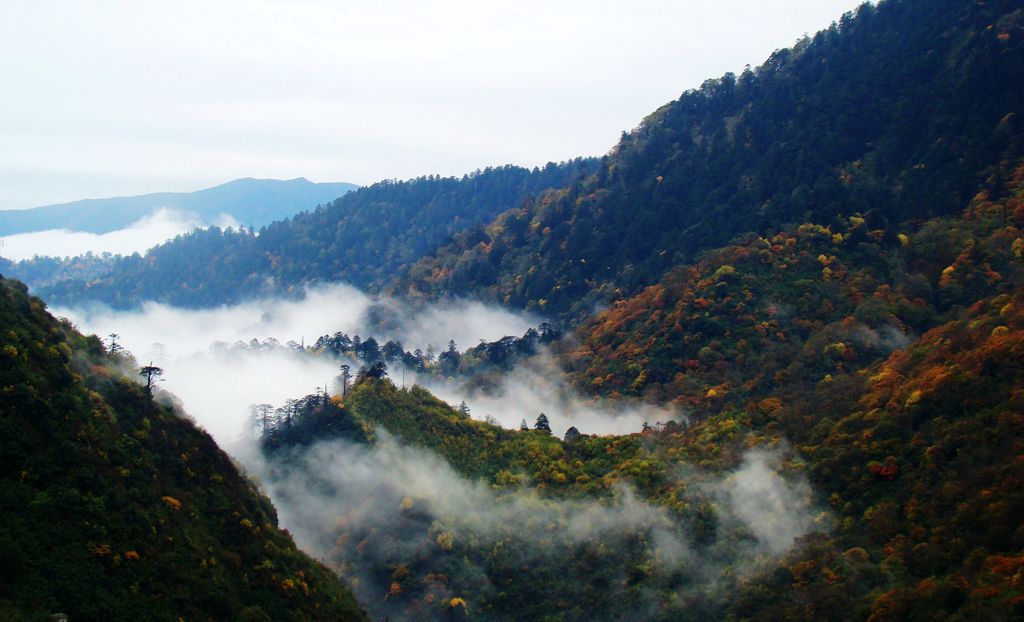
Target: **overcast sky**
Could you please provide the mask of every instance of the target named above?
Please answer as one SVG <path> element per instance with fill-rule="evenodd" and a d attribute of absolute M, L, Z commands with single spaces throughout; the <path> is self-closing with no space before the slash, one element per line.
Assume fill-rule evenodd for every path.
<path fill-rule="evenodd" d="M 851 0 L 628 0 L 521 0 L 499 3 L 476 0 L 413 1 L 289 0 L 113 2 L 81 1 L 4 2 L 0 19 L 0 209 L 23 208 L 84 198 L 199 189 L 244 176 L 364 183 L 436 173 L 450 176 L 505 162 L 530 166 L 609 151 L 622 131 L 635 127 L 645 115 L 710 77 L 760 64 L 772 51 L 825 27 L 859 3 Z"/>

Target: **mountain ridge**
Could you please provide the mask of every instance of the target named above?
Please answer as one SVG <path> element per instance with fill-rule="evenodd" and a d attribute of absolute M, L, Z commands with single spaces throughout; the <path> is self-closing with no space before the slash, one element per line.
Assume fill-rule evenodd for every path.
<path fill-rule="evenodd" d="M 101 234 L 125 228 L 159 208 L 178 210 L 196 216 L 206 223 L 216 222 L 222 215 L 229 215 L 242 225 L 258 227 L 333 200 L 359 186 L 344 182 L 314 183 L 303 177 L 287 180 L 263 179 L 244 177 L 212 187 L 190 192 L 160 192 L 140 195 L 87 199 L 20 210 L 0 210 L 0 236 L 54 229 L 64 229 Z"/>

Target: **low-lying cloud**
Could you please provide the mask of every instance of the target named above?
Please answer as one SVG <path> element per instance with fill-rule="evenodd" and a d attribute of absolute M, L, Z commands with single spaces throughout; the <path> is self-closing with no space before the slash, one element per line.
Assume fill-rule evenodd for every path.
<path fill-rule="evenodd" d="M 109 343 L 110 333 L 143 364 L 151 362 L 165 369 L 163 388 L 179 396 L 187 412 L 212 433 L 222 445 L 229 445 L 244 428 L 248 406 L 254 403 L 282 404 L 286 398 L 306 395 L 331 382 L 338 372 L 338 360 L 302 351 L 301 345 L 310 346 L 319 336 L 340 331 L 380 340 L 399 339 L 409 349 L 434 347 L 438 350 L 452 338 L 462 343 L 474 343 L 479 339 L 494 340 L 509 334 L 523 334 L 534 319 L 475 302 L 452 302 L 415 311 L 411 306 L 397 300 L 375 300 L 353 287 L 340 284 L 309 289 L 301 300 L 269 299 L 203 310 L 184 309 L 151 302 L 134 311 L 117 311 L 101 305 L 54 310 L 55 314 L 70 318 L 81 331 L 98 335 Z M 269 348 L 227 347 L 248 344 L 254 339 L 279 344 Z M 377 319 L 384 310 L 391 321 L 383 324 Z"/>
<path fill-rule="evenodd" d="M 141 253 L 170 239 L 198 228 L 214 225 L 224 227 L 237 227 L 238 223 L 229 216 L 223 215 L 215 223 L 206 223 L 192 215 L 166 208 L 159 208 L 124 229 L 101 234 L 58 229 L 4 236 L 0 255 L 15 262 L 37 256 L 72 257 L 88 253 L 99 254 L 106 253 L 128 255 L 137 252 Z"/>
<path fill-rule="evenodd" d="M 482 482 L 463 479 L 445 461 L 430 451 L 403 445 L 384 432 L 373 446 L 334 441 L 314 445 L 302 454 L 269 463 L 254 453 L 245 460 L 275 502 L 283 525 L 293 533 L 300 546 L 333 566 L 352 585 L 373 616 L 395 619 L 432 619 L 438 613 L 415 608 L 425 599 L 462 597 L 480 604 L 505 588 L 494 579 L 511 567 L 519 576 L 512 582 L 533 582 L 532 572 L 559 576 L 559 589 L 573 592 L 553 594 L 550 602 L 583 597 L 595 577 L 613 567 L 618 574 L 600 597 L 615 603 L 629 599 L 628 613 L 619 612 L 616 619 L 651 619 L 653 611 L 674 607 L 663 600 L 667 585 L 684 607 L 687 598 L 714 599 L 725 594 L 729 582 L 747 575 L 792 547 L 797 539 L 816 528 L 809 487 L 804 479 L 782 476 L 780 452 L 747 451 L 739 468 L 726 474 L 679 473 L 696 484 L 688 494 L 693 504 L 713 504 L 717 536 L 697 541 L 687 526 L 662 507 L 649 503 L 623 484 L 606 500 L 541 498 L 534 489 L 495 490 Z M 601 602 L 580 602 L 587 619 L 610 619 Z M 631 565 L 646 564 L 642 588 L 628 588 Z M 398 598 L 403 589 L 416 591 L 414 600 Z M 538 598 L 546 598 L 547 585 L 535 584 Z M 443 584 L 430 584 L 439 575 L 447 576 Z M 615 550 L 599 557 L 605 546 Z"/>
<path fill-rule="evenodd" d="M 553 434 L 562 436 L 570 426 L 585 434 L 623 434 L 641 431 L 645 423 L 653 426 L 673 420 L 684 424 L 688 419 L 685 412 L 671 405 L 660 406 L 638 401 L 596 399 L 583 396 L 571 386 L 568 378 L 554 357 L 543 350 L 541 353 L 522 362 L 510 371 L 502 373 L 493 386 L 477 387 L 463 379 L 443 381 L 425 377 L 416 377 L 417 382 L 451 404 L 465 402 L 474 418 L 491 417 L 505 428 L 518 428 L 524 419 L 532 427 L 540 413 L 547 415 Z"/>

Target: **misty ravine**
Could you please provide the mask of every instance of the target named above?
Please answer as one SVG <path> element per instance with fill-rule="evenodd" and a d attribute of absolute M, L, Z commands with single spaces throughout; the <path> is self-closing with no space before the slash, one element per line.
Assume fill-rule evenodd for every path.
<path fill-rule="evenodd" d="M 375 616 L 417 620 L 418 610 L 399 598 L 396 579 L 431 568 L 436 581 L 413 586 L 421 602 L 465 600 L 489 619 L 518 619 L 516 612 L 503 609 L 503 594 L 512 582 L 526 584 L 537 599 L 583 603 L 590 619 L 645 620 L 666 606 L 661 590 L 675 585 L 675 606 L 680 610 L 699 600 L 718 601 L 736 584 L 787 551 L 797 539 L 824 526 L 826 517 L 815 510 L 807 480 L 781 474 L 784 450 L 749 450 L 736 469 L 719 475 L 692 470 L 675 474 L 690 484 L 689 503 L 715 504 L 719 523 L 714 536 L 696 534 L 667 511 L 644 500 L 627 484 L 617 484 L 605 500 L 553 498 L 528 487 L 499 488 L 463 478 L 435 453 L 404 445 L 387 433 L 381 433 L 372 447 L 340 441 L 321 443 L 283 459 L 267 462 L 253 456 L 247 463 L 280 508 L 282 521 L 295 535 L 300 546 L 338 571 Z M 628 575 L 642 565 L 646 576 L 642 586 L 632 585 Z M 612 577 L 599 570 L 602 565 L 615 571 Z M 556 584 L 548 581 L 550 573 L 562 577 Z"/>
<path fill-rule="evenodd" d="M 379 425 L 370 431 L 372 442 L 322 441 L 265 455 L 253 433 L 251 404 L 275 404 L 322 389 L 340 395 L 339 365 L 348 364 L 354 372 L 361 361 L 310 350 L 312 336 L 342 331 L 400 340 L 408 349 L 437 350 L 450 341 L 471 344 L 518 334 L 537 324 L 536 318 L 468 301 L 414 307 L 396 300 L 375 300 L 348 285 L 312 288 L 299 300 L 270 299 L 210 310 L 187 310 L 151 303 L 132 313 L 96 307 L 60 311 L 84 329 L 103 335 L 116 333 L 121 344 L 167 371 L 164 389 L 247 468 L 279 509 L 282 525 L 294 533 L 300 546 L 329 565 L 349 584 L 372 614 L 397 619 L 430 618 L 433 604 L 457 602 L 491 619 L 515 619 L 512 603 L 523 588 L 574 605 L 593 619 L 647 619 L 656 611 L 693 609 L 698 602 L 716 607 L 737 583 L 786 553 L 800 537 L 827 529 L 827 519 L 784 441 L 767 442 L 764 448 L 748 449 L 727 469 L 680 465 L 665 477 L 679 511 L 651 501 L 627 481 L 610 481 L 599 496 L 547 491 L 524 472 L 504 472 L 490 480 L 466 477 L 428 447 L 409 445 Z M 557 438 L 571 426 L 584 435 L 633 433 L 672 421 L 686 425 L 684 410 L 634 401 L 587 398 L 575 391 L 554 357 L 543 347 L 481 387 L 473 378 L 447 378 L 396 365 L 389 371 L 396 386 L 423 386 L 444 400 L 510 431 L 545 412 Z M 431 581 L 409 584 L 409 573 L 432 577 Z M 550 573 L 563 578 L 545 587 Z"/>

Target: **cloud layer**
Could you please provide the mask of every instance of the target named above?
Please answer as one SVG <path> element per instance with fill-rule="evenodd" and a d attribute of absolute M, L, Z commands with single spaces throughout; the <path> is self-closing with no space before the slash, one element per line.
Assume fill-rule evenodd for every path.
<path fill-rule="evenodd" d="M 310 289 L 302 300 L 266 299 L 206 310 L 188 310 L 149 302 L 137 311 L 115 311 L 103 306 L 54 310 L 55 314 L 70 318 L 82 331 L 99 335 L 107 342 L 111 333 L 142 363 L 151 362 L 166 369 L 164 388 L 180 397 L 186 410 L 223 444 L 230 444 L 243 429 L 248 406 L 255 403 L 282 404 L 286 398 L 306 395 L 331 382 L 338 372 L 337 361 L 301 352 L 293 346 L 311 345 L 319 336 L 341 331 L 381 340 L 397 338 L 409 349 L 445 346 L 450 338 L 462 343 L 475 343 L 478 339 L 495 340 L 506 335 L 521 335 L 536 320 L 475 302 L 452 302 L 422 310 L 418 314 L 399 300 L 378 301 L 345 284 Z M 261 341 L 274 340 L 280 348 L 234 348 L 234 344 L 246 345 L 254 339 Z M 379 317 L 383 306 L 389 321 L 385 327 L 372 318 Z"/>
<path fill-rule="evenodd" d="M 16 261 L 37 256 L 70 257 L 88 253 L 99 254 L 106 253 L 128 255 L 137 252 L 141 253 L 178 235 L 213 224 L 224 227 L 229 226 L 237 227 L 238 223 L 228 216 L 223 216 L 215 223 L 203 223 L 194 217 L 175 210 L 160 208 L 124 229 L 103 234 L 57 229 L 6 236 L 0 249 L 0 256 Z"/>
<path fill-rule="evenodd" d="M 283 526 L 292 531 L 301 547 L 333 565 L 356 589 L 361 601 L 376 617 L 431 619 L 430 614 L 410 615 L 404 603 L 381 601 L 395 575 L 387 574 L 404 564 L 412 574 L 406 589 L 419 589 L 436 573 L 450 569 L 454 576 L 439 590 L 446 598 L 461 594 L 478 603 L 500 591 L 535 579 L 528 573 L 543 568 L 560 574 L 558 586 L 585 594 L 594 566 L 575 557 L 587 558 L 603 546 L 615 549 L 601 564 L 620 567 L 621 577 L 610 582 L 603 598 L 630 600 L 631 611 L 624 619 L 646 620 L 655 608 L 665 609 L 664 593 L 672 593 L 683 607 L 689 599 L 713 600 L 724 595 L 727 583 L 751 573 L 790 549 L 798 538 L 821 526 L 812 504 L 810 488 L 802 477 L 782 476 L 782 453 L 749 450 L 738 469 L 722 474 L 690 472 L 679 475 L 692 482 L 691 503 L 714 503 L 715 537 L 698 541 L 663 508 L 649 503 L 621 485 L 610 500 L 543 498 L 530 489 L 496 491 L 483 483 L 463 478 L 433 452 L 403 445 L 382 433 L 374 447 L 338 441 L 319 444 L 300 455 L 269 463 L 251 453 L 245 463 L 258 477 L 278 508 Z M 626 592 L 628 564 L 648 564 L 643 587 Z M 508 588 L 496 586 L 489 576 L 507 567 L 524 569 Z M 582 603 L 584 612 L 603 620 L 600 602 Z M 557 599 L 573 601 L 574 594 L 558 593 Z M 546 586 L 537 584 L 538 598 L 543 598 Z"/>

